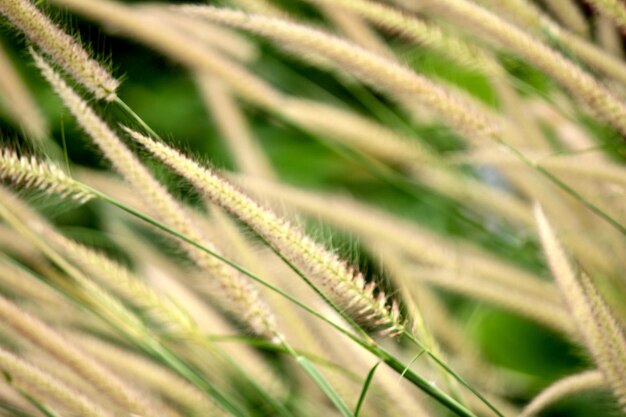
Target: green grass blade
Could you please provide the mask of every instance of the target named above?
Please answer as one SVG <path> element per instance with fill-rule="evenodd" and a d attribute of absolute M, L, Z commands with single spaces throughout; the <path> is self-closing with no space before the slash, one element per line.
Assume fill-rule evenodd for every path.
<path fill-rule="evenodd" d="M 357 403 L 354 413 L 354 417 L 358 417 L 361 407 L 364 402 L 365 398 L 374 376 L 376 370 L 381 362 L 377 362 L 370 370 L 366 378 Z"/>

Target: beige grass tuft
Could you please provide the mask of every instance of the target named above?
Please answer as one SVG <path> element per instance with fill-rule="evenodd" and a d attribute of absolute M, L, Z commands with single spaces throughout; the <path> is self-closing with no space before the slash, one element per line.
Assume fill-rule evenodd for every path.
<path fill-rule="evenodd" d="M 39 369 L 4 349 L 0 348 L 0 369 L 8 375 L 9 375 L 16 385 L 27 391 L 36 390 L 43 393 L 74 412 L 78 415 L 86 417 L 113 417 L 113 415 L 82 395 L 72 390 L 64 383 Z"/>
<path fill-rule="evenodd" d="M 98 98 L 113 101 L 116 97 L 116 91 L 120 82 L 114 78 L 79 45 L 77 41 L 52 22 L 47 16 L 40 12 L 30 0 L 7 0 L 0 3 L 0 12 L 24 33 L 24 35 L 57 63 L 78 82 L 82 84 Z"/>
<path fill-rule="evenodd" d="M 5 298 L 0 297 L 0 314 L 3 324 L 10 326 L 19 334 L 27 339 L 44 351 L 65 364 L 98 388 L 106 395 L 120 405 L 136 413 L 147 416 L 157 416 L 150 403 L 131 387 L 107 369 L 70 343 L 63 337 L 38 319 L 26 313 Z"/>
<path fill-rule="evenodd" d="M 100 148 L 113 165 L 156 212 L 160 221 L 164 222 L 185 235 L 217 251 L 213 244 L 198 232 L 182 207 L 152 175 L 132 152 L 128 149 L 111 129 L 98 116 L 63 80 L 41 57 L 33 53 L 37 65 L 85 131 Z M 219 283 L 226 296 L 230 298 L 241 317 L 255 332 L 269 337 L 273 334 L 274 318 L 266 305 L 260 298 L 254 286 L 242 276 L 235 273 L 216 259 L 192 246 L 180 242 L 184 249 L 199 267 L 209 272 Z"/>
<path fill-rule="evenodd" d="M 604 302 L 593 286 L 589 278 L 575 270 L 560 244 L 540 205 L 535 205 L 535 214 L 542 243 L 551 271 L 561 290 L 563 296 L 587 348 L 590 352 L 599 369 L 603 372 L 607 382 L 623 409 L 626 410 L 626 338 L 623 331 Z"/>
<path fill-rule="evenodd" d="M 15 183 L 38 189 L 51 194 L 57 194 L 65 198 L 70 198 L 81 203 L 85 203 L 94 197 L 92 193 L 80 185 L 66 174 L 57 166 L 51 163 L 40 161 L 34 157 L 18 156 L 15 152 L 5 148 L 0 148 L 0 178 L 4 178 L 9 179 Z"/>
<path fill-rule="evenodd" d="M 40 142 L 46 135 L 48 131 L 47 122 L 44 117 L 27 87 L 22 79 L 12 64 L 10 58 L 0 43 L 0 100 L 4 108 L 18 126 L 22 127 L 30 138 Z"/>
<path fill-rule="evenodd" d="M 395 302 L 388 306 L 389 299 L 383 292 L 378 290 L 374 282 L 367 283 L 361 273 L 355 271 L 336 255 L 314 241 L 302 232 L 234 187 L 230 183 L 166 145 L 155 141 L 136 132 L 130 132 L 133 138 L 160 160 L 184 177 L 200 190 L 215 204 L 220 206 L 247 224 L 288 259 L 318 281 L 339 302 L 341 307 L 349 310 L 374 325 L 387 327 L 391 331 L 399 331 L 403 329 L 398 307 Z"/>
<path fill-rule="evenodd" d="M 596 10 L 599 13 L 614 21 L 615 25 L 619 26 L 622 32 L 626 32 L 626 5 L 623 1 L 619 0 L 586 0 L 586 2 L 592 5 Z"/>
<path fill-rule="evenodd" d="M 355 44 L 319 30 L 288 20 L 209 6 L 181 6 L 173 9 L 192 15 L 200 16 L 212 21 L 251 31 L 282 43 L 286 42 L 296 47 L 302 54 L 313 53 L 320 55 L 377 89 L 382 89 L 393 97 L 411 97 L 431 109 L 454 128 L 474 138 L 490 138 L 498 131 L 497 122 L 488 118 L 472 105 L 455 96 L 445 89 L 405 67 Z"/>
<path fill-rule="evenodd" d="M 556 81 L 569 91 L 571 95 L 586 104 L 587 108 L 603 120 L 611 125 L 622 133 L 626 135 L 626 105 L 604 85 L 559 52 L 543 43 L 514 25 L 509 23 L 492 12 L 468 0 L 426 0 L 423 5 L 427 10 L 438 15 L 444 16 L 456 22 L 462 22 L 463 27 L 472 27 L 486 38 L 500 43 L 552 77 Z"/>

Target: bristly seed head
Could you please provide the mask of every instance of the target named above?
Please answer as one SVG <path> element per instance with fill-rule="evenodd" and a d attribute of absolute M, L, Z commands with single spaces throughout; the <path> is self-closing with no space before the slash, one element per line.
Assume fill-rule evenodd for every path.
<path fill-rule="evenodd" d="M 57 194 L 65 198 L 70 198 L 82 204 L 95 197 L 94 195 L 74 180 L 68 176 L 57 166 L 47 162 L 40 161 L 33 156 L 18 156 L 15 152 L 8 149 L 0 149 L 0 177 L 8 179 L 15 183 L 38 189 L 51 194 Z"/>
<path fill-rule="evenodd" d="M 114 100 L 119 83 L 100 63 L 93 59 L 77 41 L 52 22 L 47 16 L 42 13 L 28 0 L 7 0 L 0 2 L 0 13 L 21 30 L 28 39 L 52 59 L 78 82 L 84 86 L 99 99 Z"/>
<path fill-rule="evenodd" d="M 141 134 L 127 129 L 132 138 L 141 144 L 155 156 L 187 179 L 215 203 L 236 216 L 254 230 L 290 261 L 319 282 L 321 286 L 334 295 L 334 299 L 340 307 L 354 315 L 358 319 L 364 320 L 370 317 L 368 324 L 377 324 L 391 333 L 400 333 L 404 331 L 404 324 L 401 320 L 399 308 L 388 306 L 388 298 L 373 282 L 367 283 L 363 275 L 349 266 L 334 253 L 314 241 L 300 230 L 268 209 L 262 206 L 227 181 L 182 155 L 176 150 Z"/>

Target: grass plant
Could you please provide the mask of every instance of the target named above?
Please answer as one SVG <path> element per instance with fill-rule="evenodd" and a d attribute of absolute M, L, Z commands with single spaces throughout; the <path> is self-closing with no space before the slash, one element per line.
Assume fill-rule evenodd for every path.
<path fill-rule="evenodd" d="M 617 416 L 626 414 L 626 169 L 626 112 L 625 9 L 619 1 L 369 0 L 229 0 L 201 3 L 106 0 L 0 0 L 0 372 L 0 414 L 10 416 L 277 417 L 476 416 Z"/>

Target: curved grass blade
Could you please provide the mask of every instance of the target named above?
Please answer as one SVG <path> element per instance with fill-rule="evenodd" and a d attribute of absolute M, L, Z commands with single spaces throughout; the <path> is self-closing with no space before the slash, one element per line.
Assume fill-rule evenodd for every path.
<path fill-rule="evenodd" d="M 356 406 L 354 413 L 354 417 L 358 417 L 361 408 L 365 398 L 374 376 L 376 370 L 381 363 L 382 362 L 377 362 L 370 370 L 366 378 Z"/>

